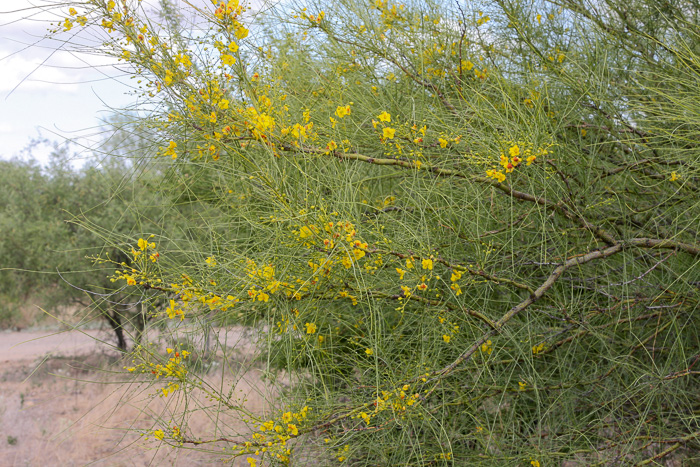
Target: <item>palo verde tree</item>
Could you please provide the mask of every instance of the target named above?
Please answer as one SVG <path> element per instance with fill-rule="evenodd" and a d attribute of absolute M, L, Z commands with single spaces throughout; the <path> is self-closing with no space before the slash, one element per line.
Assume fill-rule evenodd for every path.
<path fill-rule="evenodd" d="M 286 463 L 312 455 L 319 461 L 357 465 L 448 465 L 653 464 L 666 457 L 693 458 L 699 447 L 699 271 L 700 45 L 697 3 L 691 0 L 555 1 L 499 0 L 495 2 L 359 0 L 284 2 L 252 10 L 237 1 L 182 4 L 179 18 L 163 21 L 140 1 L 92 0 L 64 5 L 56 34 L 84 29 L 100 39 L 99 50 L 135 76 L 148 115 L 138 123 L 160 139 L 159 162 L 169 162 L 162 188 L 178 202 L 216 209 L 198 231 L 210 241 L 161 245 L 160 238 L 133 238 L 130 268 L 117 267 L 114 280 L 137 291 L 154 290 L 173 297 L 164 317 L 204 326 L 201 316 L 243 323 L 257 330 L 269 371 L 286 370 L 291 384 L 265 415 L 247 413 L 227 389 L 206 386 L 183 366 L 184 353 L 168 359 L 142 349 L 128 371 L 184 398 L 203 390 L 218 403 L 199 410 L 245 419 L 250 430 L 238 433 L 223 425 L 211 434 L 187 428 L 190 410 L 163 420 L 155 436 L 177 448 L 196 446 L 233 459 Z"/>

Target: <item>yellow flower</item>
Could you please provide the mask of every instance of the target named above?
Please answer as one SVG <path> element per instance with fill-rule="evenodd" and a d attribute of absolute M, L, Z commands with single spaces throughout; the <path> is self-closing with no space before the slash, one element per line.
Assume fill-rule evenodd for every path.
<path fill-rule="evenodd" d="M 445 333 L 442 337 L 445 343 L 449 343 L 451 339 L 451 336 L 446 334 Z"/>
<path fill-rule="evenodd" d="M 250 465 L 250 467 L 256 467 L 257 463 L 257 461 L 256 459 L 251 457 L 247 457 L 247 461 Z"/>
<path fill-rule="evenodd" d="M 316 332 L 317 328 L 318 327 L 314 324 L 316 323 L 307 323 L 309 322 L 305 323 L 306 329 L 307 334 L 313 334 Z"/>
<path fill-rule="evenodd" d="M 678 172 L 673 171 L 671 174 L 670 181 L 675 181 L 679 179 L 680 178 L 677 173 Z"/>
<path fill-rule="evenodd" d="M 302 239 L 310 237 L 314 235 L 318 230 L 318 229 L 315 225 L 312 225 L 308 226 L 303 226 L 299 231 L 299 237 Z"/>
<path fill-rule="evenodd" d="M 274 278 L 275 271 L 274 266 L 270 265 L 268 265 L 263 267 L 261 274 L 264 279 L 270 280 Z"/>
<path fill-rule="evenodd" d="M 347 106 L 338 106 L 335 113 L 339 118 L 343 118 L 345 116 L 350 114 L 351 113 L 351 109 L 350 105 L 345 105 Z"/>
<path fill-rule="evenodd" d="M 480 348 L 481 351 L 490 355 L 492 352 L 492 342 L 491 340 L 487 340 L 487 342 L 483 343 Z"/>
<path fill-rule="evenodd" d="M 545 343 L 543 342 L 539 344 L 532 347 L 532 351 L 533 355 L 535 355 L 542 352 L 545 348 Z"/>
<path fill-rule="evenodd" d="M 353 249 L 352 252 L 355 259 L 356 260 L 358 260 L 366 256 L 366 252 L 362 250 L 358 249 Z"/>
<path fill-rule="evenodd" d="M 69 14 L 70 16 L 74 16 L 77 15 L 77 11 L 73 8 L 70 8 L 69 10 Z"/>
<path fill-rule="evenodd" d="M 441 148 L 446 148 L 448 144 L 448 141 L 442 138 L 439 138 L 438 140 Z"/>
<path fill-rule="evenodd" d="M 451 281 L 454 282 L 458 281 L 462 276 L 463 275 L 463 271 L 455 270 L 453 270 L 451 277 Z"/>
<path fill-rule="evenodd" d="M 370 356 L 373 355 L 373 350 L 369 348 L 368 347 L 365 351 L 366 354 Z"/>
<path fill-rule="evenodd" d="M 505 174 L 504 174 L 500 171 L 493 170 L 489 170 L 485 173 L 488 177 L 496 179 L 499 183 L 502 183 L 506 178 Z"/>
<path fill-rule="evenodd" d="M 400 268 L 396 268 L 396 270 L 400 277 L 400 280 L 403 280 L 404 276 L 404 275 L 406 271 Z"/>
<path fill-rule="evenodd" d="M 530 462 L 533 467 L 541 467 L 540 464 L 540 462 L 536 460 L 533 460 Z"/>
<path fill-rule="evenodd" d="M 385 122 L 391 122 L 391 118 L 390 114 L 385 111 L 383 111 L 378 117 L 380 121 Z"/>
<path fill-rule="evenodd" d="M 526 162 L 527 160 L 527 166 L 531 165 L 536 159 L 536 156 L 532 155 L 528 157 L 527 156 Z"/>
<path fill-rule="evenodd" d="M 371 421 L 371 417 L 365 412 L 361 412 L 359 416 L 361 418 L 365 421 L 367 425 L 369 425 Z"/>
<path fill-rule="evenodd" d="M 154 437 L 158 439 L 159 440 L 163 440 L 165 435 L 165 433 L 161 430 L 157 430 L 153 432 Z"/>
<path fill-rule="evenodd" d="M 234 64 L 236 60 L 232 55 L 226 54 L 222 54 L 221 57 L 222 63 L 225 65 L 230 66 Z"/>
<path fill-rule="evenodd" d="M 383 129 L 383 137 L 386 139 L 393 139 L 395 135 L 395 129 L 388 127 L 387 127 Z"/>
<path fill-rule="evenodd" d="M 461 68 L 462 70 L 471 71 L 474 66 L 474 64 L 470 61 L 469 60 L 465 61 L 463 60 L 461 63 Z"/>
<path fill-rule="evenodd" d="M 87 22 L 87 18 L 84 16 L 78 16 L 76 19 L 78 23 L 82 26 L 86 26 L 85 25 Z"/>
<path fill-rule="evenodd" d="M 433 268 L 433 260 L 429 258 L 425 258 L 427 259 L 423 259 L 421 263 L 423 269 L 432 270 Z"/>
<path fill-rule="evenodd" d="M 175 150 L 178 144 L 174 141 L 170 141 L 167 150 L 165 150 L 164 154 L 172 156 L 173 160 L 177 158 L 177 154 Z"/>
<path fill-rule="evenodd" d="M 170 70 L 166 70 L 165 73 L 164 83 L 166 86 L 170 86 L 172 84 L 173 80 L 173 72 Z"/>
<path fill-rule="evenodd" d="M 517 146 L 519 145 L 512 145 L 514 146 L 510 147 L 509 152 L 510 156 L 513 157 L 518 156 L 520 153 L 520 148 Z"/>
<path fill-rule="evenodd" d="M 518 383 L 520 392 L 521 391 L 524 391 L 526 389 L 527 383 L 519 381 Z"/>
<path fill-rule="evenodd" d="M 236 37 L 240 40 L 248 36 L 249 32 L 247 28 L 240 26 L 235 32 Z"/>
<path fill-rule="evenodd" d="M 267 293 L 261 292 L 257 295 L 257 300 L 260 301 L 266 302 L 269 301 L 269 296 Z"/>

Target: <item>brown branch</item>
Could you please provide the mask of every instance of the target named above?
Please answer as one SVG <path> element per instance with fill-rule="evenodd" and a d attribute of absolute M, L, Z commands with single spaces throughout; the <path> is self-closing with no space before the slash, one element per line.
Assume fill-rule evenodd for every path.
<path fill-rule="evenodd" d="M 694 245 L 677 242 L 655 239 L 641 238 L 622 243 L 618 243 L 605 249 L 592 251 L 583 255 L 572 257 L 556 268 L 537 290 L 527 298 L 512 308 L 495 323 L 496 328 L 485 333 L 470 347 L 461 354 L 455 361 L 432 374 L 433 379 L 441 379 L 453 372 L 461 363 L 469 359 L 477 350 L 483 344 L 515 316 L 541 298 L 556 282 L 563 274 L 567 270 L 594 260 L 608 257 L 618 253 L 627 247 L 650 248 L 670 248 L 681 249 L 691 254 L 696 255 L 700 254 L 700 248 Z"/>
<path fill-rule="evenodd" d="M 679 439 L 677 442 L 668 448 L 661 452 L 639 463 L 635 464 L 635 467 L 638 467 L 650 464 L 664 457 L 677 449 L 686 442 L 696 438 L 700 437 L 700 431 L 697 431 Z"/>
<path fill-rule="evenodd" d="M 514 198 L 526 201 L 534 202 L 550 209 L 557 211 L 565 217 L 576 222 L 588 230 L 605 243 L 609 245 L 613 245 L 617 244 L 617 240 L 613 236 L 603 229 L 591 223 L 582 216 L 577 213 L 572 212 L 561 203 L 555 203 L 543 197 L 539 197 L 523 192 L 515 190 L 507 184 L 499 183 L 495 180 L 491 180 L 484 177 L 476 177 L 475 180 L 481 182 L 485 182 L 507 194 Z"/>
<path fill-rule="evenodd" d="M 700 246 L 693 244 L 664 239 L 640 238 L 634 238 L 628 241 L 630 245 L 642 248 L 659 249 L 669 249 L 680 250 L 694 256 L 700 256 Z"/>
<path fill-rule="evenodd" d="M 480 338 L 454 361 L 440 370 L 433 373 L 433 379 L 441 379 L 453 372 L 455 368 L 468 359 L 475 353 L 477 349 L 499 330 L 509 321 L 519 313 L 541 298 L 556 282 L 563 274 L 567 270 L 572 267 L 581 265 L 593 260 L 607 257 L 622 251 L 624 245 L 619 243 L 603 250 L 596 250 L 583 255 L 574 257 L 568 260 L 556 268 L 543 284 L 527 298 L 511 309 L 496 322 L 496 329 L 489 331 Z"/>
<path fill-rule="evenodd" d="M 608 245 L 614 245 L 618 242 L 613 236 L 603 229 L 593 224 L 580 215 L 569 210 L 561 203 L 555 203 L 543 197 L 539 197 L 513 189 L 511 186 L 487 177 L 474 176 L 469 178 L 471 181 L 489 185 L 516 199 L 533 202 L 560 213 L 565 217 L 576 222 L 591 232 L 598 238 Z M 440 176 L 452 176 L 462 178 L 468 178 L 464 173 L 451 169 L 446 169 L 426 164 L 417 165 L 413 162 L 398 159 L 376 158 L 357 153 L 337 151 L 328 151 L 324 149 L 295 147 L 287 144 L 281 144 L 280 147 L 285 150 L 320 155 L 331 155 L 341 160 L 355 160 L 378 165 L 391 166 L 428 171 Z"/>

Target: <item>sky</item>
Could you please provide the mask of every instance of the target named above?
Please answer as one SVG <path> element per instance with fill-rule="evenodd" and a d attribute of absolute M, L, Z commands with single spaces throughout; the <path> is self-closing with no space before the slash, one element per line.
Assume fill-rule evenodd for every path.
<path fill-rule="evenodd" d="M 44 38 L 51 20 L 55 21 L 59 12 L 46 9 L 44 0 L 3 0 L 0 4 L 0 107 L 0 158 L 8 159 L 14 156 L 28 158 L 29 154 L 20 154 L 33 138 L 41 137 L 64 144 L 66 139 L 75 140 L 72 152 L 87 154 L 84 148 L 96 143 L 101 123 L 110 115 L 109 108 L 127 107 L 135 98 L 128 95 L 127 79 L 111 66 L 110 60 L 82 53 L 74 53 L 61 48 L 61 42 Z M 44 163 L 51 147 L 44 145 L 35 148 L 32 155 Z M 59 35 L 59 39 L 67 39 L 73 31 Z"/>
<path fill-rule="evenodd" d="M 16 156 L 24 159 L 35 158 L 41 163 L 46 163 L 53 144 L 40 145 L 29 151 L 24 150 L 32 140 L 39 137 L 63 144 L 69 141 L 70 152 L 77 154 L 76 161 L 93 155 L 89 148 L 97 146 L 104 135 L 100 128 L 103 122 L 113 114 L 116 109 L 125 108 L 135 103 L 137 98 L 128 94 L 130 79 L 115 68 L 113 59 L 68 50 L 62 41 L 69 41 L 94 46 L 102 42 L 89 30 L 75 26 L 70 32 L 62 32 L 54 39 L 45 38 L 51 22 L 66 18 L 67 8 L 51 8 L 59 1 L 53 0 L 0 0 L 0 159 L 9 159 Z M 143 5 L 153 7 L 159 0 L 144 0 Z M 247 4 L 260 7 L 262 2 L 253 0 Z M 190 3 L 210 4 L 207 0 L 196 0 Z M 172 0 L 179 4 L 184 0 Z"/>

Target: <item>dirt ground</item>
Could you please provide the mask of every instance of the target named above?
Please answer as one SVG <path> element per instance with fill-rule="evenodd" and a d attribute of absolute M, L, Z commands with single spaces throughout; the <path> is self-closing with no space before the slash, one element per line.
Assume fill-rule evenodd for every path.
<path fill-rule="evenodd" d="M 223 456 L 190 449 L 173 449 L 141 434 L 142 430 L 154 430 L 176 424 L 186 427 L 188 436 L 206 438 L 223 434 L 245 436 L 250 430 L 236 417 L 222 417 L 213 421 L 198 407 L 215 404 L 195 392 L 185 400 L 179 392 L 166 398 L 149 396 L 163 385 L 149 387 L 119 383 L 125 380 L 122 368 L 131 362 L 121 361 L 118 353 L 104 342 L 110 338 L 106 332 L 93 331 L 87 332 L 70 331 L 61 333 L 39 332 L 0 332 L 0 466 L 81 466 L 86 465 L 109 466 L 190 466 L 220 464 Z M 252 355 L 252 346 L 241 328 L 219 332 L 217 336 L 235 351 L 239 362 L 223 371 L 223 362 L 203 376 L 204 380 L 226 392 L 233 388 L 235 397 L 244 408 L 254 413 L 263 413 L 274 394 L 262 378 L 262 371 L 244 360 Z M 187 418 L 173 421 L 170 416 L 187 403 Z M 248 465 L 244 457 L 236 460 L 233 465 Z M 222 446 L 208 445 L 221 451 Z"/>

